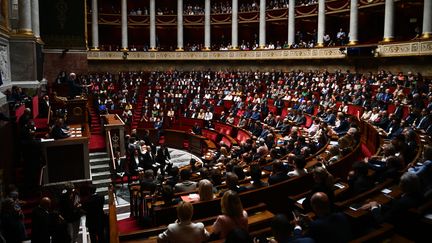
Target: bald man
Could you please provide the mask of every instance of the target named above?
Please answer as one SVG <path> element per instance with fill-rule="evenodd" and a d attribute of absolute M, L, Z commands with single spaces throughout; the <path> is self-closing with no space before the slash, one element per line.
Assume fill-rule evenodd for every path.
<path fill-rule="evenodd" d="M 50 198 L 44 196 L 40 201 L 39 205 L 33 209 L 32 214 L 32 226 L 31 243 L 49 243 L 53 230 L 52 228 L 53 224 L 50 212 L 51 202 Z"/>
<path fill-rule="evenodd" d="M 307 235 L 312 238 L 317 242 L 349 242 L 352 238 L 351 227 L 349 222 L 346 216 L 342 213 L 332 213 L 329 198 L 325 193 L 321 192 L 316 192 L 311 198 L 311 206 L 316 215 L 316 219 L 310 223 L 309 228 Z"/>

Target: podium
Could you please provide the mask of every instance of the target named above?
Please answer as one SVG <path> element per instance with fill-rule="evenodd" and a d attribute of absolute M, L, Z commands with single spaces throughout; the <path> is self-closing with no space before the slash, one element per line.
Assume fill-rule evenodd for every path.
<path fill-rule="evenodd" d="M 65 109 L 67 112 L 66 121 L 73 135 L 67 138 L 54 140 L 51 139 L 42 141 L 42 152 L 46 161 L 46 165 L 43 170 L 43 175 L 42 179 L 44 184 L 62 183 L 68 181 L 83 181 L 90 180 L 89 151 L 89 145 L 90 131 L 88 123 L 88 118 L 87 99 L 82 97 L 78 97 L 68 100 L 62 97 L 55 97 L 53 104 L 54 109 Z"/>
<path fill-rule="evenodd" d="M 42 152 L 46 160 L 46 165 L 43 170 L 43 183 L 44 185 L 48 184 L 59 183 L 70 181 L 81 181 L 90 180 L 89 151 L 89 129 L 87 124 L 82 125 L 78 124 L 79 125 L 70 125 L 71 130 L 82 131 L 68 138 L 55 140 L 46 140 L 41 142 Z"/>
<path fill-rule="evenodd" d="M 125 139 L 124 128 L 125 124 L 124 123 L 120 117 L 116 114 L 108 114 L 102 116 L 104 120 L 104 125 L 106 137 L 106 148 L 110 150 L 110 144 L 112 145 L 113 153 L 114 156 L 116 151 L 120 151 L 121 156 L 125 156 L 125 144 L 124 137 Z"/>

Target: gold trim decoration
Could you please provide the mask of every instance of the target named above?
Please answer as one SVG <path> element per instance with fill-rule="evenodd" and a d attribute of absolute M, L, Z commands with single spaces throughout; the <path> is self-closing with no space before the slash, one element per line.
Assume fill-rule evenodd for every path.
<path fill-rule="evenodd" d="M 430 39 L 432 37 L 432 33 L 428 32 L 424 32 L 421 37 L 423 39 Z"/>
<path fill-rule="evenodd" d="M 18 32 L 18 34 L 25 35 L 34 35 L 33 31 L 30 29 L 19 29 Z"/>
<path fill-rule="evenodd" d="M 432 55 L 432 41 L 421 41 L 417 40 L 415 41 L 402 42 L 394 43 L 383 43 L 379 45 L 376 51 L 380 57 L 385 57 L 408 56 L 421 56 Z"/>
<path fill-rule="evenodd" d="M 335 11 L 344 9 L 348 7 L 350 3 L 350 2 L 351 1 L 347 0 L 347 2 L 340 7 L 334 7 L 334 8 L 330 6 L 329 5 L 327 2 L 326 7 L 326 8 L 332 11 Z"/>
<path fill-rule="evenodd" d="M 351 46 L 359 44 L 358 43 L 358 41 L 349 41 L 348 45 Z"/>
<path fill-rule="evenodd" d="M 325 46 L 324 45 L 323 43 L 317 43 L 316 46 L 317 47 L 321 48 Z"/>
<path fill-rule="evenodd" d="M 129 52 L 127 59 L 130 60 L 154 61 L 173 60 L 186 60 L 184 61 L 193 60 L 281 60 L 314 59 L 335 59 L 344 58 L 347 56 L 339 51 L 339 47 L 333 47 L 329 48 L 316 48 L 294 49 L 272 50 L 241 51 L 233 49 L 226 51 L 212 51 L 190 52 L 181 51 L 173 52 L 156 51 L 142 52 Z M 109 52 L 101 51 L 95 52 L 89 51 L 86 58 L 90 61 L 113 60 L 113 61 L 124 60 L 124 56 L 123 52 Z"/>
<path fill-rule="evenodd" d="M 107 20 L 103 18 L 99 18 L 99 24 L 119 24 L 120 22 L 120 20 L 118 19 L 116 19 L 112 21 Z"/>
<path fill-rule="evenodd" d="M 272 15 L 268 12 L 267 11 L 267 16 L 271 19 L 277 19 L 286 18 L 288 15 L 288 10 L 284 11 L 281 15 L 278 16 L 274 16 Z"/>
<path fill-rule="evenodd" d="M 239 15 L 238 17 L 239 21 L 249 21 L 258 20 L 259 15 L 257 14 L 255 15 L 250 18 L 246 18 L 242 17 Z"/>
<path fill-rule="evenodd" d="M 394 39 L 394 37 L 386 37 L 381 41 L 384 42 L 392 42 Z"/>
<path fill-rule="evenodd" d="M 297 9 L 295 9 L 296 14 L 301 15 L 309 15 L 313 13 L 317 12 L 318 8 L 318 6 L 315 6 L 311 11 L 307 12 L 301 12 Z"/>

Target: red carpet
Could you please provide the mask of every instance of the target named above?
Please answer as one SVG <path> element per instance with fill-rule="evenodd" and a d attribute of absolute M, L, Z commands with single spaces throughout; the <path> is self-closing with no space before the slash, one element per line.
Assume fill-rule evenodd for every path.
<path fill-rule="evenodd" d="M 89 140 L 89 151 L 90 153 L 95 152 L 101 152 L 106 151 L 105 137 L 101 135 L 96 134 L 92 134 L 90 139 Z"/>

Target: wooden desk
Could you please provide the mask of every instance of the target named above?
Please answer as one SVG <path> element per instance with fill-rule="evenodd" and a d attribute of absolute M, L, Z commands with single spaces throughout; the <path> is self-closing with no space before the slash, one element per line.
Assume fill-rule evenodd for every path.
<path fill-rule="evenodd" d="M 41 143 L 42 151 L 47 163 L 43 170 L 43 184 L 58 183 L 68 181 L 75 181 L 90 180 L 89 153 L 88 142 L 89 144 L 89 130 L 88 125 L 80 126 L 82 125 L 71 125 L 70 128 L 75 130 L 81 128 L 81 136 L 76 136 L 63 139 L 42 141 Z"/>

